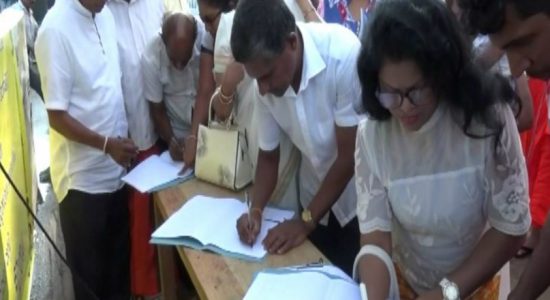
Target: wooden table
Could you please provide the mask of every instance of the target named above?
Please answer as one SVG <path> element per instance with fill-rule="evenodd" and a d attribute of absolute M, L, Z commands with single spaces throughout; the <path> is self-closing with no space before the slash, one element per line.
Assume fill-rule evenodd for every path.
<path fill-rule="evenodd" d="M 310 263 L 321 259 L 328 261 L 322 254 L 309 240 L 284 255 L 268 255 L 261 263 L 248 262 L 215 254 L 182 247 L 175 247 L 201 299 L 242 299 L 251 283 L 253 276 L 257 271 L 270 267 L 278 267 Z M 157 192 L 154 196 L 157 226 L 175 212 L 188 200 L 196 195 L 204 195 L 218 197 L 243 199 L 243 193 L 235 193 L 195 179 L 172 188 Z M 164 300 L 176 299 L 180 296 L 176 293 L 177 285 L 173 278 L 174 270 L 174 263 L 171 259 L 170 254 L 172 247 L 159 246 L 159 263 L 161 275 L 161 287 Z"/>

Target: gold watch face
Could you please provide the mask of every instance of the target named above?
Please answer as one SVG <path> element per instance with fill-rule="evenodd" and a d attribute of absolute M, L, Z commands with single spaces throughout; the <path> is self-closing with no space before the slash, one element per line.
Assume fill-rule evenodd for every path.
<path fill-rule="evenodd" d="M 301 216 L 303 221 L 307 223 L 311 222 L 312 220 L 311 212 L 307 209 L 303 210 L 303 211 Z"/>

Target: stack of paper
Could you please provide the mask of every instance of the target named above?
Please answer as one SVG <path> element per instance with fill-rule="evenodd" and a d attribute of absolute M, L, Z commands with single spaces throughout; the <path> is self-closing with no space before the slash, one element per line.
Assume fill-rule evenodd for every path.
<path fill-rule="evenodd" d="M 243 300 L 278 300 L 282 299 L 289 300 L 311 300 L 334 299 L 361 300 L 360 290 L 358 284 L 342 271 L 334 266 L 325 265 L 320 267 L 293 267 L 263 270 L 257 274 L 252 284 L 246 294 Z"/>
<path fill-rule="evenodd" d="M 272 208 L 264 208 L 261 231 L 252 247 L 241 242 L 236 227 L 236 221 L 243 213 L 247 212 L 247 206 L 238 199 L 224 199 L 201 196 L 195 196 L 186 203 L 152 234 L 151 244 L 179 245 L 201 250 L 209 250 L 222 255 L 248 260 L 257 261 L 262 259 L 267 253 L 261 243 L 267 235 L 268 230 L 285 220 L 293 218 L 294 212 Z"/>
<path fill-rule="evenodd" d="M 151 156 L 142 162 L 121 179 L 142 193 L 147 193 L 152 192 L 178 184 L 187 180 L 193 177 L 193 170 L 189 169 L 183 174 L 179 174 L 184 166 L 184 162 L 176 162 L 172 160 L 167 150 L 161 156 L 155 155 Z"/>

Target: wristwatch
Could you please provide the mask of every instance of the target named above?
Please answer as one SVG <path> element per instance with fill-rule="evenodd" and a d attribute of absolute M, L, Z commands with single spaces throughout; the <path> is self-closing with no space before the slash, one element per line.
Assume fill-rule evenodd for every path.
<path fill-rule="evenodd" d="M 458 287 L 454 282 L 452 282 L 446 278 L 443 278 L 439 284 L 441 286 L 444 300 L 458 300 L 460 299 L 460 295 Z"/>
<path fill-rule="evenodd" d="M 311 211 L 309 209 L 305 208 L 302 212 L 301 217 L 302 221 L 303 221 L 308 224 L 309 224 L 313 223 L 312 214 L 311 216 Z"/>

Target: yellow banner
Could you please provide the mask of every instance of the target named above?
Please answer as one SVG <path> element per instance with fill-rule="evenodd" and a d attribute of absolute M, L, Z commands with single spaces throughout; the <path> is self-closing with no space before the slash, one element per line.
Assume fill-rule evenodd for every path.
<path fill-rule="evenodd" d="M 26 51 L 24 35 L 24 22 L 20 15 L 13 21 L 14 15 L 10 15 L 10 20 L 6 20 L 6 16 L 2 14 L 0 18 L 1 27 L 13 25 L 9 28 L 0 28 L 0 73 L 0 161 L 30 206 L 34 207 L 32 196 L 32 175 L 29 145 L 24 104 L 24 90 L 21 82 L 24 77 L 20 71 L 26 72 Z M 33 223 L 32 218 L 3 174 L 0 175 L 0 299 L 12 300 L 29 299 L 33 259 Z"/>

